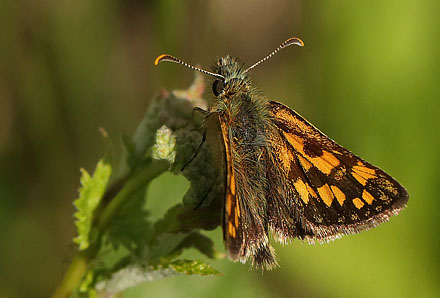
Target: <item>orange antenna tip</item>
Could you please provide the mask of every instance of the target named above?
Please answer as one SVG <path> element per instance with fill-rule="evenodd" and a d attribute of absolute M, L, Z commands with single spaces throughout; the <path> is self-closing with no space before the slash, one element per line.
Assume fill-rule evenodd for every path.
<path fill-rule="evenodd" d="M 181 64 L 191 69 L 210 75 L 221 79 L 224 80 L 224 76 L 204 70 L 200 68 L 193 66 L 173 56 L 166 54 L 162 54 L 155 59 L 154 63 L 156 66 L 157 64 L 163 61 L 167 61 L 176 63 Z"/>
<path fill-rule="evenodd" d="M 166 59 L 169 55 L 165 54 L 163 54 L 159 56 L 155 59 L 154 64 L 154 65 L 158 65 L 162 60 Z"/>
<path fill-rule="evenodd" d="M 304 42 L 299 38 L 293 37 L 294 38 L 290 38 L 284 42 L 285 46 L 286 46 L 294 44 L 300 46 L 304 46 Z"/>
<path fill-rule="evenodd" d="M 267 56 L 254 64 L 244 71 L 246 72 L 250 71 L 252 69 L 263 62 L 270 58 L 280 51 L 280 50 L 285 48 L 291 45 L 304 46 L 304 42 L 300 39 L 295 37 L 291 37 L 293 38 L 290 38 L 285 41 L 271 53 Z"/>

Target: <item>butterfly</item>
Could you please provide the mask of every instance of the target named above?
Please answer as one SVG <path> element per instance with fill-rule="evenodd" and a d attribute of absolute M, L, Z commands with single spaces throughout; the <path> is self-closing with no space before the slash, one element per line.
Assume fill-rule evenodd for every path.
<path fill-rule="evenodd" d="M 175 62 L 216 78 L 211 87 L 216 102 L 205 112 L 205 133 L 208 139 L 220 139 L 225 181 L 223 227 L 224 242 L 230 259 L 244 263 L 250 260 L 253 268 L 270 269 L 278 265 L 274 250 L 270 243 L 270 235 L 283 244 L 296 237 L 310 243 L 331 241 L 347 234 L 354 234 L 379 225 L 405 208 L 409 197 L 404 187 L 381 169 L 365 161 L 329 138 L 297 113 L 281 103 L 269 100 L 253 86 L 249 74 L 250 70 L 271 57 L 282 49 L 291 45 L 304 46 L 300 38 L 289 38 L 270 54 L 247 69 L 236 57 L 219 57 L 212 72 L 190 65 L 170 55 L 159 55 L 154 64 L 164 61 Z"/>

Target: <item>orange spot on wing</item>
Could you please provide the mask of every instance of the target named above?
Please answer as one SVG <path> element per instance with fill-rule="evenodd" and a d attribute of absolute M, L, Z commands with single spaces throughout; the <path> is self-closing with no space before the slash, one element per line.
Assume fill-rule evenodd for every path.
<path fill-rule="evenodd" d="M 232 204 L 233 196 L 231 194 L 227 194 L 226 196 L 226 200 L 225 205 L 227 214 L 230 215 L 232 211 Z"/>
<path fill-rule="evenodd" d="M 238 212 L 237 214 L 237 209 L 235 209 L 235 219 L 234 223 L 235 227 L 239 228 L 238 227 L 239 223 Z"/>
<path fill-rule="evenodd" d="M 360 162 L 358 162 L 358 165 L 353 167 L 352 170 L 352 176 L 360 183 L 364 186 L 365 186 L 368 180 L 369 179 L 376 178 L 375 170 L 366 167 Z"/>
<path fill-rule="evenodd" d="M 233 222 L 229 222 L 228 227 L 228 233 L 231 237 L 235 238 L 236 236 L 236 229 L 232 223 Z"/>
<path fill-rule="evenodd" d="M 232 209 L 232 201 L 235 200 L 236 187 L 235 184 L 235 177 L 233 167 L 233 161 L 231 155 L 230 144 L 227 124 L 221 121 L 221 127 L 222 135 L 224 142 L 226 158 L 227 178 L 227 189 L 226 193 L 225 206 L 228 216 L 231 215 Z"/>
<path fill-rule="evenodd" d="M 367 181 L 366 179 L 359 175 L 355 172 L 352 172 L 352 175 L 358 182 L 364 186 L 366 185 Z"/>
<path fill-rule="evenodd" d="M 304 143 L 302 139 L 297 136 L 283 131 L 284 136 L 285 136 L 288 141 L 293 147 L 293 148 L 304 156 L 305 155 L 304 148 Z"/>
<path fill-rule="evenodd" d="M 320 171 L 326 175 L 329 175 L 332 170 L 340 164 L 340 161 L 331 153 L 327 151 L 323 151 L 322 155 L 318 157 L 309 158 L 309 159 L 313 165 L 319 169 Z"/>
<path fill-rule="evenodd" d="M 333 186 L 332 184 L 331 189 L 337 200 L 340 205 L 341 207 L 346 199 L 346 198 L 345 194 L 336 186 Z"/>
<path fill-rule="evenodd" d="M 313 157 L 307 155 L 304 151 L 304 140 L 297 136 L 289 133 L 283 132 L 284 135 L 288 141 L 293 147 L 294 149 L 302 155 L 302 159 L 300 161 L 304 168 L 307 170 L 313 165 L 326 175 L 329 175 L 332 170 L 340 164 L 339 160 L 333 153 L 323 150 L 321 156 Z"/>
<path fill-rule="evenodd" d="M 369 204 L 370 205 L 371 205 L 374 199 L 374 197 L 366 190 L 364 190 L 362 194 L 362 196 L 363 200 Z"/>
<path fill-rule="evenodd" d="M 300 179 L 298 179 L 298 180 L 294 182 L 294 186 L 297 191 L 299 195 L 301 200 L 306 204 L 308 204 L 309 200 L 309 193 L 307 187 L 307 185 Z"/>
<path fill-rule="evenodd" d="M 357 209 L 361 209 L 364 205 L 364 201 L 363 203 L 359 198 L 356 198 L 352 200 L 353 203 Z"/>
<path fill-rule="evenodd" d="M 232 195 L 235 195 L 236 194 L 236 190 L 235 179 L 234 175 L 231 175 L 230 179 L 230 183 L 228 184 L 230 184 L 229 188 Z"/>
<path fill-rule="evenodd" d="M 312 197 L 316 198 L 318 197 L 316 193 L 313 189 L 309 184 L 306 184 L 307 188 L 307 189 L 309 193 Z"/>
<path fill-rule="evenodd" d="M 326 205 L 330 207 L 334 198 L 334 196 L 328 184 L 326 184 L 321 187 L 317 189 L 320 197 Z"/>
<path fill-rule="evenodd" d="M 313 166 L 310 162 L 300 155 L 298 155 L 298 159 L 299 159 L 301 165 L 305 171 L 307 171 Z"/>

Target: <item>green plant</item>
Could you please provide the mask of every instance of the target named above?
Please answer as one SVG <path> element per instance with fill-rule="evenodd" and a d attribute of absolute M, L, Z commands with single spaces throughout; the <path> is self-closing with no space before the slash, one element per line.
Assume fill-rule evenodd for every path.
<path fill-rule="evenodd" d="M 203 261 L 179 259 L 183 249 L 194 248 L 212 259 L 222 255 L 215 250 L 211 240 L 199 232 L 203 229 L 210 230 L 219 225 L 221 218 L 221 201 L 222 183 L 217 180 L 218 176 L 212 168 L 205 165 L 209 163 L 209 151 L 203 146 L 198 149 L 202 137 L 199 129 L 200 123 L 193 114 L 193 107 L 207 106 L 201 96 L 205 87 L 201 77 L 197 75 L 195 81 L 188 90 L 168 92 L 164 91 L 154 98 L 136 131 L 133 138 L 124 137 L 124 152 L 116 173 L 105 157 L 99 161 L 92 177 L 82 169 L 81 186 L 78 199 L 74 203 L 77 209 L 75 215 L 78 234 L 74 241 L 78 246 L 78 251 L 53 297 L 69 297 L 74 290 L 80 295 L 95 297 L 102 295 L 112 295 L 139 283 L 179 274 L 216 275 L 221 273 Z M 147 187 L 152 180 L 165 171 L 183 175 L 192 183 L 182 202 L 169 209 L 161 220 L 153 222 L 149 219 L 149 211 L 145 208 Z"/>

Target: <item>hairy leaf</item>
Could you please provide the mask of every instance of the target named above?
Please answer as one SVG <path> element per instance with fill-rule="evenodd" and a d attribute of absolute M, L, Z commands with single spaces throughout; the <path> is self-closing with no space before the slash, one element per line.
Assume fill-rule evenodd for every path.
<path fill-rule="evenodd" d="M 122 269 L 116 272 L 107 280 L 101 281 L 96 285 L 96 289 L 102 294 L 106 293 L 109 295 L 120 292 L 125 289 L 132 287 L 141 283 L 155 281 L 165 277 L 176 275 L 199 275 L 203 276 L 214 275 L 222 275 L 222 273 L 214 268 L 212 266 L 201 261 L 187 260 L 177 260 L 170 263 L 155 266 L 138 264 L 133 264 Z"/>
<path fill-rule="evenodd" d="M 93 213 L 103 196 L 112 170 L 110 165 L 101 160 L 100 160 L 97 165 L 92 178 L 84 169 L 81 169 L 82 176 L 81 177 L 81 187 L 79 191 L 80 194 L 78 199 L 73 202 L 78 211 L 73 215 L 76 219 L 75 224 L 77 228 L 78 236 L 73 241 L 78 244 L 80 250 L 88 249 L 92 223 Z"/>

